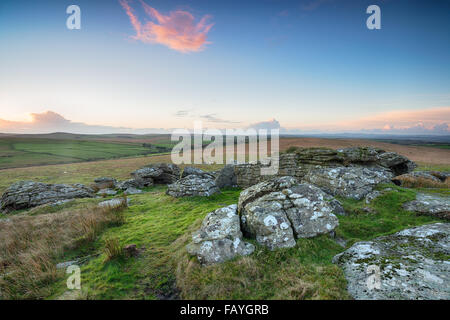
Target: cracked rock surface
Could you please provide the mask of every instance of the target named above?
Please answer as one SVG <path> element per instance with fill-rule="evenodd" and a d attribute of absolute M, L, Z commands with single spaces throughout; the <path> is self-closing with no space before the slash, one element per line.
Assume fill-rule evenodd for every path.
<path fill-rule="evenodd" d="M 448 197 L 432 194 L 418 193 L 415 200 L 406 203 L 402 206 L 405 210 L 414 212 L 425 215 L 433 216 L 444 219 L 450 220 L 450 198 Z"/>
<path fill-rule="evenodd" d="M 333 198 L 315 186 L 308 184 L 301 184 L 293 177 L 285 176 L 262 182 L 243 191 L 240 196 L 238 207 L 238 211 L 241 216 L 243 231 L 249 236 L 255 238 L 261 244 L 272 250 L 279 248 L 296 246 L 295 238 L 308 238 L 332 232 L 338 225 L 338 220 L 334 213 L 336 206 L 332 204 Z"/>
<path fill-rule="evenodd" d="M 179 180 L 172 184 L 168 185 L 167 194 L 174 197 L 184 197 L 199 196 L 203 196 L 207 197 L 220 192 L 220 191 L 215 182 L 214 178 L 209 175 L 189 175 Z"/>
<path fill-rule="evenodd" d="M 39 182 L 27 181 L 20 181 L 10 186 L 1 197 L 1 202 L 0 206 L 2 210 L 7 211 L 17 210 L 35 207 L 45 204 L 54 203 L 63 200 L 68 200 L 78 198 L 88 198 L 94 196 L 94 191 L 82 184 L 74 184 L 70 185 L 64 184 L 48 184 Z"/>
<path fill-rule="evenodd" d="M 193 233 L 192 238 L 193 241 L 187 247 L 188 252 L 193 255 L 197 256 L 199 262 L 205 265 L 224 262 L 237 256 L 248 255 L 252 253 L 255 249 L 252 244 L 244 242 L 242 237 L 242 233 L 240 229 L 240 220 L 237 211 L 237 205 L 230 205 L 216 210 L 207 214 L 200 229 Z"/>
<path fill-rule="evenodd" d="M 392 235 L 377 238 L 372 241 L 358 242 L 342 253 L 333 257 L 333 262 L 339 265 L 343 270 L 348 283 L 348 291 L 356 299 L 406 299 L 410 300 L 423 299 L 441 299 L 448 300 L 450 296 L 450 223 L 436 223 L 403 230 Z"/>

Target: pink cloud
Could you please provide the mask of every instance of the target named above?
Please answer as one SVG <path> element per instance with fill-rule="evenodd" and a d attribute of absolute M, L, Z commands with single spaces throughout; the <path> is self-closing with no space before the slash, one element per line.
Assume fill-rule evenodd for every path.
<path fill-rule="evenodd" d="M 195 19 L 193 15 L 186 11 L 178 10 L 170 12 L 167 16 L 161 13 L 141 0 L 140 1 L 145 13 L 154 21 L 149 21 L 144 24 L 141 23 L 134 12 L 133 8 L 129 4 L 129 0 L 118 0 L 129 17 L 132 25 L 136 32 L 134 39 L 147 43 L 158 43 L 166 46 L 170 48 L 184 53 L 189 52 L 197 52 L 202 50 L 206 44 L 211 43 L 207 41 L 207 35 L 213 25 L 207 21 L 212 17 L 208 15 L 203 16 L 198 23 L 195 23 Z"/>

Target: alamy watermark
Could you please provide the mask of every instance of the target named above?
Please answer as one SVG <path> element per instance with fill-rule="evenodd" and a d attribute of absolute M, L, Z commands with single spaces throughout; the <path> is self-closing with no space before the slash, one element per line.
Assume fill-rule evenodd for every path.
<path fill-rule="evenodd" d="M 171 140 L 180 142 L 173 147 L 171 154 L 171 159 L 174 164 L 207 164 L 260 163 L 264 165 L 261 168 L 261 175 L 274 175 L 278 173 L 279 163 L 279 129 L 232 129 L 221 130 L 217 129 L 203 129 L 202 122 L 198 121 L 194 123 L 194 128 L 193 132 L 186 129 L 179 129 L 172 131 Z"/>
<path fill-rule="evenodd" d="M 372 290 L 377 289 L 377 290 L 381 289 L 381 276 L 380 267 L 376 265 L 369 265 L 366 270 L 366 274 L 370 275 L 366 278 L 366 284 L 369 290 Z"/>
<path fill-rule="evenodd" d="M 66 12 L 66 13 L 71 15 L 66 19 L 66 26 L 69 30 L 73 30 L 75 29 L 77 30 L 81 29 L 81 10 L 79 6 L 77 5 L 71 5 L 67 7 Z"/>
<path fill-rule="evenodd" d="M 79 266 L 77 265 L 71 265 L 67 267 L 66 272 L 68 274 L 70 274 L 66 282 L 67 288 L 70 290 L 81 290 L 81 270 Z"/>
<path fill-rule="evenodd" d="M 81 29 L 81 10 L 79 6 L 73 4 L 66 7 L 66 14 L 70 14 L 66 21 L 66 27 L 70 30 L 77 30 Z M 369 5 L 366 10 L 366 13 L 371 15 L 366 19 L 366 25 L 369 30 L 377 30 L 381 29 L 381 8 L 377 5 Z"/>

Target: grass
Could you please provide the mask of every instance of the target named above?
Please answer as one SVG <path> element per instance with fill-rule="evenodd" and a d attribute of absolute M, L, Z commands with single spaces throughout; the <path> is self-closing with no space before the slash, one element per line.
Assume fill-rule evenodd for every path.
<path fill-rule="evenodd" d="M 446 172 L 450 172 L 450 165 L 446 164 L 431 164 L 419 162 L 417 162 L 418 166 L 415 170 L 416 171 L 435 171 Z"/>
<path fill-rule="evenodd" d="M 81 210 L 73 211 L 74 210 L 36 215 L 15 215 L 6 220 L 0 220 L 0 299 L 44 299 L 53 293 L 53 284 L 64 277 L 56 268 L 56 263 L 66 250 L 75 250 L 82 247 L 95 240 L 99 233 L 109 226 L 120 224 L 122 220 L 120 210 L 114 209 L 101 209 L 97 207 L 88 207 Z"/>
<path fill-rule="evenodd" d="M 444 182 L 440 181 L 436 181 L 429 179 L 421 177 L 399 176 L 400 177 L 396 177 L 396 180 L 400 181 L 402 186 L 410 188 L 440 188 L 438 189 L 446 188 L 450 188 L 450 178 L 447 178 Z"/>
<path fill-rule="evenodd" d="M 53 139 L 23 138 L 9 138 L 0 138 L 0 169 L 52 164 L 68 163 L 128 157 L 147 155 L 156 153 L 155 149 L 140 143 L 124 142 L 91 141 L 75 140 L 59 140 Z M 154 144 L 157 146 L 169 148 L 165 141 L 162 145 Z"/>
<path fill-rule="evenodd" d="M 133 204 L 124 211 L 125 223 L 105 230 L 89 249 L 92 256 L 82 267 L 82 285 L 91 299 L 158 299 L 172 297 L 191 299 L 347 299 L 346 282 L 341 270 L 331 262 L 333 256 L 345 250 L 329 236 L 298 240 L 296 247 L 272 252 L 254 242 L 256 249 L 252 255 L 235 259 L 222 264 L 205 267 L 200 266 L 195 258 L 188 255 L 185 249 L 190 240 L 190 235 L 200 224 L 206 213 L 223 206 L 237 202 L 240 190 L 231 189 L 209 198 L 196 198 L 174 199 L 164 194 L 165 186 L 151 187 L 148 193 L 130 197 Z M 415 226 L 440 220 L 424 216 L 419 216 L 401 209 L 401 203 L 414 199 L 415 191 L 391 185 L 393 190 L 376 199 L 370 206 L 378 213 L 368 214 L 361 209 L 367 205 L 362 201 L 343 200 L 343 204 L 349 215 L 339 217 L 340 225 L 336 230 L 338 236 L 347 240 L 349 246 L 357 241 L 368 240 Z M 115 248 L 122 248 L 128 244 L 136 244 L 141 253 L 136 257 L 126 258 L 119 254 L 109 260 L 105 248 L 113 237 Z M 65 281 L 60 280 L 57 292 L 61 293 L 64 289 Z M 66 259 L 87 253 L 74 251 Z"/>
<path fill-rule="evenodd" d="M 165 195 L 166 186 L 157 186 L 146 189 L 147 193 L 128 196 L 131 201 L 130 207 L 124 208 L 119 216 L 106 217 L 102 214 L 91 210 L 100 199 L 78 199 L 60 206 L 46 206 L 20 212 L 14 215 L 0 215 L 0 259 L 13 262 L 8 262 L 8 267 L 18 271 L 18 277 L 7 276 L 0 279 L 0 289 L 6 298 L 27 299 L 32 298 L 53 299 L 67 297 L 66 280 L 67 275 L 55 269 L 55 263 L 77 259 L 81 263 L 82 294 L 77 297 L 85 299 L 157 299 L 174 298 L 197 299 L 349 299 L 346 289 L 346 282 L 341 270 L 331 262 L 333 256 L 345 250 L 329 236 L 322 236 L 311 239 L 299 239 L 295 247 L 272 252 L 254 242 L 256 249 L 252 255 L 238 258 L 223 264 L 205 267 L 200 266 L 195 258 L 188 255 L 184 247 L 191 241 L 191 233 L 198 228 L 205 215 L 212 210 L 237 202 L 240 190 L 231 188 L 209 198 L 186 198 L 176 199 Z M 339 217 L 340 226 L 336 229 L 337 235 L 347 241 L 347 247 L 357 241 L 368 240 L 414 226 L 440 221 L 427 216 L 419 216 L 401 209 L 401 204 L 414 198 L 416 190 L 389 185 L 393 189 L 367 205 L 362 201 L 340 199 L 349 215 Z M 52 183 L 91 183 L 95 177 L 110 176 L 119 179 L 128 178 L 130 172 L 148 163 L 168 161 L 169 155 L 47 166 L 0 171 L 0 192 L 15 181 L 27 179 Z M 128 244 L 137 244 L 139 255 L 132 257 L 121 255 L 121 249 Z M 368 205 L 377 213 L 368 214 L 362 209 Z M 94 226 L 98 218 L 98 228 L 81 228 L 82 225 Z M 5 217 L 11 219 L 15 223 L 3 222 Z M 433 189 L 447 193 L 448 189 Z M 5 263 L 1 269 L 5 273 Z M 24 244 L 31 244 L 28 249 Z"/>

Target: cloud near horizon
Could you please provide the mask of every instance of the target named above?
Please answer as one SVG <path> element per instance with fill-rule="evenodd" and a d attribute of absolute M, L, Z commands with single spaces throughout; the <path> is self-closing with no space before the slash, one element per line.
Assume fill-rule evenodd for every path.
<path fill-rule="evenodd" d="M 395 111 L 377 114 L 370 117 L 355 120 L 344 123 L 298 126 L 291 128 L 282 127 L 279 121 L 275 119 L 253 123 L 245 128 L 264 129 L 280 129 L 280 134 L 331 133 L 354 133 L 377 134 L 427 134 L 450 135 L 450 107 L 432 109 Z M 141 134 L 160 133 L 170 133 L 171 128 L 141 128 L 119 127 L 99 125 L 92 125 L 80 122 L 74 122 L 53 111 L 47 111 L 42 113 L 30 113 L 31 121 L 12 121 L 0 119 L 0 133 L 26 133 L 30 134 L 62 132 L 82 134 L 96 134 L 119 133 Z M 204 114 L 192 118 L 202 119 L 207 123 L 236 124 L 235 129 L 244 128 L 246 123 L 218 118 L 216 114 Z M 191 110 L 181 110 L 177 112 L 179 117 L 190 116 Z"/>
<path fill-rule="evenodd" d="M 450 133 L 448 125 L 450 121 L 450 107 L 441 107 L 422 110 L 400 110 L 381 113 L 354 121 L 340 124 L 341 126 L 359 129 L 365 131 L 373 131 L 405 133 L 411 132 L 412 133 L 428 132 L 439 133 Z"/>
<path fill-rule="evenodd" d="M 129 17 L 132 25 L 137 34 L 131 37 L 144 43 L 156 43 L 164 45 L 174 50 L 185 53 L 190 52 L 197 52 L 203 50 L 205 45 L 211 43 L 207 41 L 207 35 L 214 24 L 207 22 L 212 17 L 209 15 L 203 16 L 198 23 L 195 23 L 195 17 L 189 12 L 181 10 L 171 11 L 167 16 L 161 13 L 141 0 L 140 1 L 145 13 L 155 22 L 149 21 L 142 25 L 130 4 L 128 0 L 119 0 L 119 2 Z"/>
<path fill-rule="evenodd" d="M 152 133 L 166 133 L 168 132 L 161 128 L 149 129 L 135 129 L 124 127 L 118 127 L 98 125 L 92 125 L 80 122 L 74 122 L 65 118 L 61 115 L 52 111 L 47 111 L 42 113 L 30 113 L 31 121 L 11 121 L 0 119 L 0 133 L 23 134 L 40 134 L 60 132 L 83 134 L 99 134 L 122 133 L 133 133 L 137 134 Z"/>

